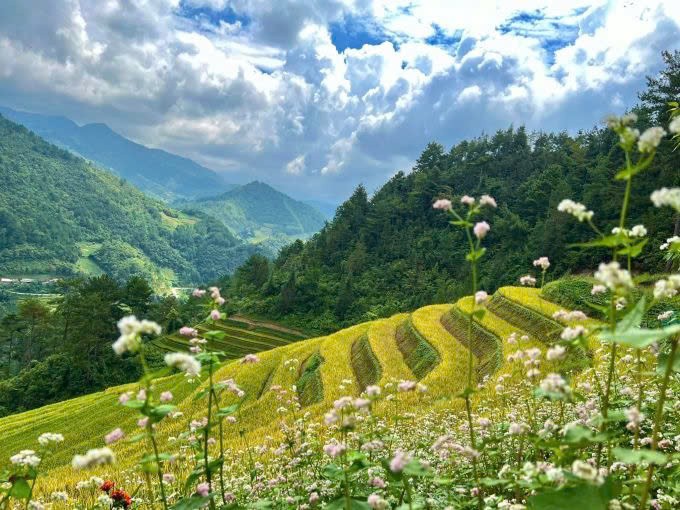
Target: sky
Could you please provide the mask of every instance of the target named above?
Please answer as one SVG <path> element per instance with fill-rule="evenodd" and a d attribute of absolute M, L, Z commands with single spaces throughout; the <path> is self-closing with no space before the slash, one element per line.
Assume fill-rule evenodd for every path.
<path fill-rule="evenodd" d="M 399 170 L 408 171 L 429 141 L 436 141 L 448 148 L 461 140 L 522 124 L 533 130 L 573 132 L 600 124 L 605 116 L 633 106 L 647 76 L 661 69 L 661 50 L 680 49 L 680 11 L 675 0 L 497 0 L 1 0 L 0 5 L 0 104 L 17 109 L 66 116 L 80 123 L 103 122 L 130 139 L 191 158 L 219 172 L 233 183 L 261 179 L 299 198 L 342 202 L 360 182 L 372 191 Z"/>

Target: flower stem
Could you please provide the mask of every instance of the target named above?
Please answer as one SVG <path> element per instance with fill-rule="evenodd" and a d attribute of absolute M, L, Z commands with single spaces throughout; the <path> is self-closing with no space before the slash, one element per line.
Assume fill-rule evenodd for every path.
<path fill-rule="evenodd" d="M 671 374 L 673 370 L 673 364 L 678 346 L 678 339 L 676 336 L 671 342 L 671 350 L 669 355 L 662 382 L 659 398 L 657 402 L 652 439 L 651 450 L 656 452 L 658 445 L 658 441 L 659 431 L 663 422 L 663 415 L 667 389 Z M 647 476 L 639 507 L 641 510 L 646 508 L 647 501 L 651 487 L 655 464 L 650 462 L 647 472 Z"/>

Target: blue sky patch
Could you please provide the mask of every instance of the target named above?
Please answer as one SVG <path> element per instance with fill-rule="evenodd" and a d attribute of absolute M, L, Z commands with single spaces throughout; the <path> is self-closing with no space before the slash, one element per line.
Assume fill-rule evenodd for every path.
<path fill-rule="evenodd" d="M 184 18 L 199 22 L 208 22 L 213 25 L 219 26 L 221 21 L 229 24 L 233 24 L 240 22 L 244 27 L 250 24 L 250 17 L 239 14 L 231 7 L 227 7 L 221 10 L 216 10 L 209 7 L 197 7 L 189 5 L 185 1 L 181 1 L 176 14 Z"/>
<path fill-rule="evenodd" d="M 330 23 L 329 28 L 332 42 L 338 51 L 341 52 L 347 48 L 358 49 L 364 46 L 365 44 L 374 45 L 390 40 L 389 36 L 377 27 L 363 20 L 350 16 L 348 16 L 340 22 Z"/>

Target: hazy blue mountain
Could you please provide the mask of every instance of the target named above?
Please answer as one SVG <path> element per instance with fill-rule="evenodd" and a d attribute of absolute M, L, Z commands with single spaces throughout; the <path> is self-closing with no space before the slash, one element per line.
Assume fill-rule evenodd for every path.
<path fill-rule="evenodd" d="M 177 198 L 193 198 L 231 189 L 235 186 L 228 183 L 217 173 L 189 159 L 175 155 L 159 149 L 153 149 L 129 140 L 110 129 L 107 125 L 98 123 L 79 126 L 69 118 L 16 111 L 5 107 L 0 107 L 0 113 L 7 118 L 23 125 L 48 141 L 76 153 L 127 180 L 143 191 L 166 200 Z"/>
<path fill-rule="evenodd" d="M 321 212 L 327 220 L 332 220 L 334 217 L 338 207 L 339 207 L 339 204 L 319 200 L 315 200 L 308 199 L 302 201 L 311 206 Z"/>
<path fill-rule="evenodd" d="M 326 219 L 317 209 L 306 203 L 298 201 L 262 182 L 255 181 L 216 196 L 203 198 L 188 202 L 178 202 L 177 205 L 184 209 L 201 211 L 223 222 L 235 236 L 250 243 L 260 243 L 274 251 L 295 239 L 306 239 L 323 227 Z"/>

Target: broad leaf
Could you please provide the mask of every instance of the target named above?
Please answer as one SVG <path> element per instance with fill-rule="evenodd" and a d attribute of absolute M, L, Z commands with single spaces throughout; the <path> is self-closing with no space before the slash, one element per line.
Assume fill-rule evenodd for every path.
<path fill-rule="evenodd" d="M 192 496 L 191 497 L 182 499 L 175 503 L 171 508 L 173 510 L 196 510 L 203 507 L 209 502 L 210 497 Z"/>
<path fill-rule="evenodd" d="M 622 462 L 629 464 L 634 464 L 644 462 L 653 464 L 662 465 L 668 462 L 668 457 L 661 452 L 641 449 L 642 450 L 635 450 L 620 448 L 614 448 L 613 451 L 615 457 Z"/>
<path fill-rule="evenodd" d="M 609 506 L 609 501 L 615 497 L 617 492 L 614 488 L 611 483 L 608 482 L 600 486 L 592 485 L 583 483 L 578 486 L 556 490 L 552 490 L 530 497 L 528 501 L 528 508 L 532 510 L 572 510 L 576 509 L 599 510 L 607 510 Z"/>
<path fill-rule="evenodd" d="M 657 329 L 647 329 L 637 328 L 623 332 L 619 332 L 608 330 L 603 330 L 600 337 L 604 340 L 613 342 L 636 348 L 643 348 L 670 336 L 680 333 L 680 324 Z"/>

